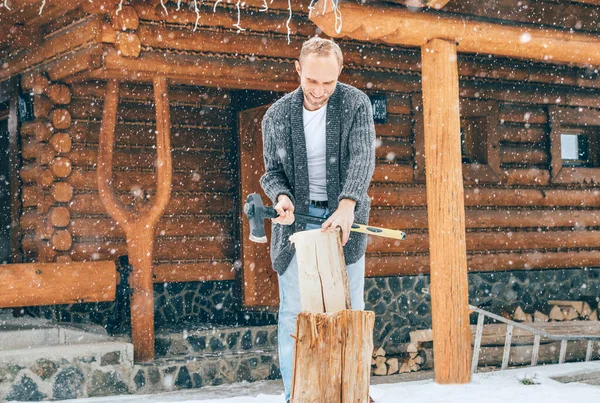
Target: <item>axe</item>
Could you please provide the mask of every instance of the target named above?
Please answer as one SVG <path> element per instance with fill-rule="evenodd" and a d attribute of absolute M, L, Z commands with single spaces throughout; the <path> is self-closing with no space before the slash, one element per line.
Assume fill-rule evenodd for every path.
<path fill-rule="evenodd" d="M 250 231 L 249 239 L 254 242 L 259 243 L 266 243 L 267 240 L 264 228 L 264 220 L 268 218 L 275 218 L 279 215 L 273 207 L 264 206 L 260 195 L 256 193 L 251 193 L 247 198 L 244 207 L 244 212 L 247 216 L 249 221 Z M 401 231 L 375 227 L 353 223 L 350 230 L 357 232 L 401 240 L 406 239 L 406 234 Z M 326 218 L 317 217 L 308 215 L 298 214 L 294 213 L 295 221 L 310 224 L 315 224 L 319 225 L 325 222 Z"/>

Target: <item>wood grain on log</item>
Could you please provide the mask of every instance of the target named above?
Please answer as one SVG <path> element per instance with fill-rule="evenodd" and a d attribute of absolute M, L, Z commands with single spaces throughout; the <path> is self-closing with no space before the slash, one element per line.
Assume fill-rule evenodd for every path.
<path fill-rule="evenodd" d="M 68 263 L 56 264 L 8 264 L 0 266 L 0 281 L 3 291 L 0 295 L 0 307 L 14 307 L 78 303 L 83 302 L 98 302 L 114 300 L 116 289 L 116 270 L 114 262 L 105 262 Z"/>

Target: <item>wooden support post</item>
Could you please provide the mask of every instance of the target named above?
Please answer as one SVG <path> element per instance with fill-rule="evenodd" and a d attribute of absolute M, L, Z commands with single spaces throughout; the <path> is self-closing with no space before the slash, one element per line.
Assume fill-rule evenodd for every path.
<path fill-rule="evenodd" d="M 470 362 L 471 350 L 468 309 L 468 286 L 465 233 L 464 192 L 463 188 L 460 137 L 459 96 L 456 44 L 442 40 L 434 39 L 422 47 L 422 77 L 425 132 L 426 178 L 430 256 L 430 271 L 432 310 L 432 327 L 434 339 L 435 369 L 435 381 L 439 383 L 468 383 L 470 379 Z"/>
<path fill-rule="evenodd" d="M 109 81 L 105 101 L 100 135 L 97 170 L 99 193 L 102 202 L 110 215 L 125 231 L 130 262 L 133 266 L 131 281 L 133 292 L 131 303 L 132 333 L 132 341 L 134 345 L 134 356 L 136 361 L 151 361 L 154 357 L 154 311 L 152 262 L 155 230 L 156 226 L 168 203 L 172 185 L 172 161 L 170 147 L 170 118 L 166 78 L 156 76 L 153 81 L 156 110 L 157 134 L 157 193 L 154 203 L 145 207 L 138 212 L 124 206 L 113 191 L 112 176 L 114 136 L 119 95 L 119 82 L 115 80 Z"/>

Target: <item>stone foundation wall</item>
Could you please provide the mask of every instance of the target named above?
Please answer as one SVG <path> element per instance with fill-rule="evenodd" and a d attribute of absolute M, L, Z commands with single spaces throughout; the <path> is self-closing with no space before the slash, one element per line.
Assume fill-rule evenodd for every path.
<path fill-rule="evenodd" d="M 156 331 L 163 329 L 191 329 L 215 326 L 260 326 L 276 324 L 277 316 L 275 309 L 251 310 L 243 308 L 241 298 L 242 292 L 235 281 L 214 281 L 216 282 L 159 284 L 155 285 L 156 312 Z M 497 314 L 506 306 L 521 304 L 524 309 L 531 310 L 550 299 L 577 299 L 583 296 L 600 296 L 600 269 L 596 268 L 582 269 L 473 273 L 469 274 L 469 301 Z M 367 278 L 365 282 L 366 309 L 376 312 L 375 331 L 375 344 L 382 345 L 407 341 L 409 330 L 429 328 L 431 323 L 429 286 L 429 275 L 396 277 Z M 102 303 L 52 307 L 27 308 L 33 314 L 57 321 L 107 324 L 114 312 L 114 303 Z M 118 322 L 125 327 L 129 321 L 128 312 L 124 310 L 125 315 Z"/>

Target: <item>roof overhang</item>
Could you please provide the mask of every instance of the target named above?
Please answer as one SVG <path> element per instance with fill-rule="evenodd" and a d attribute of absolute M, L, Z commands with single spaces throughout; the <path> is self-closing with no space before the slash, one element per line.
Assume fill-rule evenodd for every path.
<path fill-rule="evenodd" d="M 318 0 L 309 18 L 328 36 L 336 38 L 345 37 L 363 41 L 386 43 L 392 45 L 412 47 L 421 47 L 434 38 L 457 42 L 457 52 L 485 54 L 555 63 L 566 63 L 586 67 L 600 65 L 600 36 L 532 25 L 509 25 L 473 20 L 443 12 L 425 11 L 398 6 L 377 4 L 373 5 L 363 5 L 355 3 L 339 2 L 338 8 L 334 9 L 328 0 Z"/>

